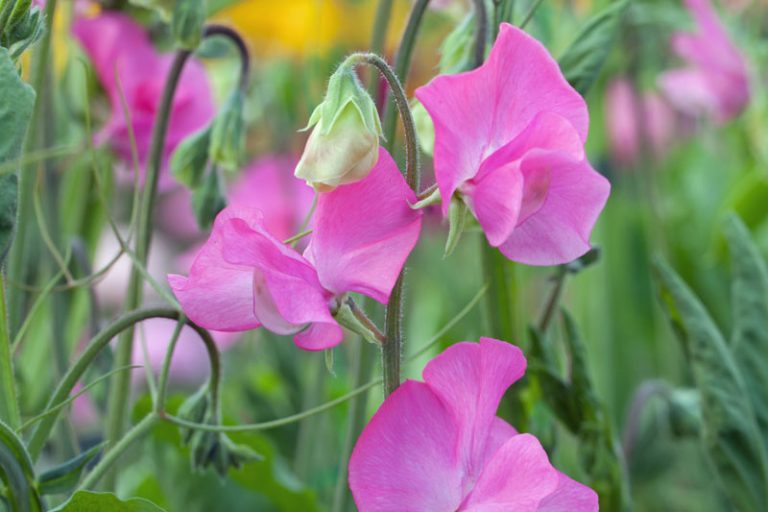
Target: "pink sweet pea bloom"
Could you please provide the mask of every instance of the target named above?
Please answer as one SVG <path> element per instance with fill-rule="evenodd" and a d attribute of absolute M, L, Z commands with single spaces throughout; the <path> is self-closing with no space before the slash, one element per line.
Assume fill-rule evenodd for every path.
<path fill-rule="evenodd" d="M 311 241 L 302 255 L 266 230 L 263 214 L 258 210 L 241 207 L 227 207 L 216 219 L 211 236 L 192 263 L 189 278 L 170 274 L 168 280 L 185 313 L 196 323 L 207 328 L 224 331 L 242 331 L 262 326 L 278 334 L 293 334 L 295 343 L 305 350 L 322 350 L 340 343 L 344 333 L 332 314 L 347 292 L 358 292 L 382 303 L 386 303 L 399 273 L 418 238 L 421 225 L 421 213 L 409 207 L 417 198 L 407 185 L 389 154 L 381 149 L 378 163 L 363 181 L 341 186 L 319 196 Z"/>
<path fill-rule="evenodd" d="M 78 18 L 73 25 L 73 32 L 92 62 L 96 74 L 110 101 L 111 115 L 107 123 L 96 135 L 96 143 L 108 143 L 117 156 L 130 168 L 132 162 L 130 130 L 134 133 L 140 164 L 144 167 L 149 152 L 153 126 L 164 86 L 173 58 L 172 54 L 158 55 L 144 28 L 127 15 L 115 12 L 104 12 L 93 18 Z M 164 151 L 164 167 L 176 146 L 187 136 L 206 125 L 214 115 L 214 103 L 204 68 L 198 61 L 191 59 L 186 64 L 174 98 Z M 173 184 L 173 179 L 167 171 L 161 174 L 160 187 L 166 189 Z M 121 88 L 131 117 L 131 127 L 127 122 L 121 102 Z"/>
<path fill-rule="evenodd" d="M 430 114 L 435 126 L 434 162 L 436 177 L 443 200 L 443 215 L 447 214 L 450 202 L 456 193 L 465 201 L 485 232 L 489 243 L 513 260 L 532 265 L 552 265 L 570 261 L 590 250 L 589 235 L 609 195 L 609 182 L 591 168 L 584 155 L 589 119 L 585 101 L 566 81 L 554 59 L 540 43 L 519 29 L 504 23 L 487 61 L 480 67 L 470 72 L 435 77 L 427 86 L 417 89 L 416 95 Z"/>
<path fill-rule="evenodd" d="M 747 68 L 745 60 L 738 48 L 733 44 L 708 0 L 685 0 L 685 4 L 695 20 L 699 30 L 695 33 L 677 32 L 671 42 L 674 52 L 688 63 L 687 67 L 665 72 L 659 78 L 660 86 L 671 103 L 682 112 L 694 116 L 708 116 L 718 123 L 723 123 L 738 115 L 746 106 L 750 97 Z"/>
<path fill-rule="evenodd" d="M 589 512 L 598 511 L 598 497 L 593 490 L 555 470 L 538 440 L 532 435 L 519 433 L 495 413 L 507 387 L 524 376 L 526 361 L 521 351 L 513 345 L 489 338 L 481 338 L 479 343 L 462 342 L 452 346 L 428 363 L 423 372 L 424 382 L 407 381 L 385 400 L 361 435 L 352 454 L 349 466 L 349 482 L 356 504 L 361 512 L 489 512 L 494 511 Z"/>

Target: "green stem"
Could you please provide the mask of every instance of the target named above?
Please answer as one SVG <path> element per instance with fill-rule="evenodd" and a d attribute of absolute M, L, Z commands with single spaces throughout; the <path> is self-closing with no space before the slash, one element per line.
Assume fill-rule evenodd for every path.
<path fill-rule="evenodd" d="M 486 307 L 489 335 L 510 342 L 516 340 L 514 301 L 514 264 L 508 260 L 496 249 L 490 246 L 484 236 L 481 236 L 482 267 L 485 281 L 489 286 L 489 292 L 486 297 Z"/>
<path fill-rule="evenodd" d="M 160 375 L 154 409 L 157 412 L 164 410 L 165 405 L 169 374 L 173 356 L 181 331 L 186 321 L 186 317 L 182 314 L 180 316 L 169 343 L 164 359 Z"/>
<path fill-rule="evenodd" d="M 568 273 L 565 266 L 560 266 L 554 278 L 555 282 L 538 324 L 538 329 L 541 334 L 545 334 L 553 318 L 561 297 L 566 277 Z"/>
<path fill-rule="evenodd" d="M 145 184 L 139 214 L 137 230 L 135 255 L 139 263 L 146 266 L 151 241 L 153 224 L 153 214 L 164 148 L 175 91 L 185 64 L 192 53 L 185 50 L 178 50 L 168 74 L 154 125 Z M 112 380 L 108 405 L 106 436 L 108 446 L 113 446 L 122 438 L 129 407 L 130 373 L 118 373 Z M 134 264 L 131 271 L 125 305 L 125 311 L 132 311 L 141 305 L 143 293 L 142 274 Z M 117 345 L 114 366 L 119 367 L 130 364 L 132 355 L 134 331 L 132 324 L 122 334 Z M 114 482 L 108 482 L 110 489 Z"/>
<path fill-rule="evenodd" d="M 318 425 L 317 418 L 311 416 L 303 419 L 299 422 L 293 464 L 294 472 L 301 481 L 306 481 L 310 473 L 313 455 L 316 451 L 314 443 Z M 324 358 L 321 353 L 311 354 L 310 367 L 305 379 L 301 409 L 306 410 L 312 407 L 316 407 L 321 401 L 326 369 Z"/>
<path fill-rule="evenodd" d="M 12 356 L 11 344 L 7 313 L 6 304 L 5 275 L 0 272 L 0 420 L 7 424 L 12 428 L 17 428 L 20 423 L 20 417 L 16 392 Z"/>
<path fill-rule="evenodd" d="M 485 52 L 488 35 L 488 15 L 485 3 L 485 0 L 474 0 L 476 24 L 476 30 L 474 54 L 474 67 L 479 67 L 483 62 L 485 58 Z"/>
<path fill-rule="evenodd" d="M 250 56 L 245 42 L 235 29 L 223 25 L 211 24 L 205 27 L 204 32 L 204 38 L 220 36 L 229 39 L 237 49 L 240 57 L 241 68 L 240 70 L 239 87 L 241 91 L 246 92 L 248 88 L 248 84 L 250 76 Z"/>
<path fill-rule="evenodd" d="M 29 244 L 32 233 L 33 199 L 35 188 L 35 178 L 32 166 L 22 169 L 19 173 L 19 191 L 16 236 L 10 251 L 8 265 L 8 280 L 12 283 L 25 283 L 29 257 Z M 31 73 L 31 83 L 38 96 L 33 112 L 29 130 L 22 154 L 27 154 L 39 144 L 39 140 L 43 106 L 43 102 L 38 99 L 42 97 L 43 89 L 49 84 L 45 81 L 53 30 L 53 23 L 57 2 L 56 0 L 50 0 L 46 3 L 44 12 L 46 21 L 45 34 L 37 47 Z M 12 336 L 20 324 L 28 294 L 25 290 L 18 290 L 8 296 L 8 317 L 9 330 Z M 47 118 L 44 122 L 51 122 Z"/>
<path fill-rule="evenodd" d="M 160 418 L 156 413 L 153 412 L 146 416 L 137 424 L 121 437 L 121 439 L 110 448 L 99 462 L 88 474 L 77 489 L 82 490 L 93 488 L 106 473 L 117 461 L 124 452 L 136 441 L 148 434 L 155 425 L 159 422 Z"/>
<path fill-rule="evenodd" d="M 115 336 L 132 327 L 137 323 L 150 318 L 164 318 L 178 320 L 183 314 L 177 310 L 166 308 L 149 308 L 130 312 L 122 316 L 99 333 L 91 340 L 86 348 L 64 376 L 46 405 L 46 410 L 52 410 L 61 403 L 67 400 L 75 386 L 93 361 Z M 41 420 L 39 424 L 33 433 L 28 444 L 29 453 L 33 460 L 37 459 L 56 421 L 58 414 L 54 413 Z M 220 363 L 217 349 L 215 343 L 208 332 L 187 320 L 187 324 L 195 330 L 206 345 L 209 355 L 211 366 L 211 381 L 217 390 L 220 377 Z"/>
<path fill-rule="evenodd" d="M 387 81 L 400 113 L 405 135 L 406 162 L 404 176 L 410 188 L 417 194 L 420 184 L 420 167 L 418 143 L 415 126 L 405 92 L 396 73 L 380 56 L 370 53 L 358 53 L 350 56 L 347 61 L 352 63 L 363 62 L 376 67 Z M 385 340 L 382 346 L 382 365 L 385 396 L 389 396 L 400 384 L 400 363 L 403 339 L 402 319 L 403 301 L 404 268 L 401 272 L 394 286 L 387 305 L 385 319 Z"/>

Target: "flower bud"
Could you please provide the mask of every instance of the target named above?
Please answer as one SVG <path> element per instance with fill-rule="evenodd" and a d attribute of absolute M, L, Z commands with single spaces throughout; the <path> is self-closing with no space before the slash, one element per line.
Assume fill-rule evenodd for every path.
<path fill-rule="evenodd" d="M 245 138 L 245 123 L 243 115 L 244 95 L 238 88 L 230 97 L 213 122 L 209 152 L 211 161 L 229 170 L 235 170 L 239 167 L 241 156 L 244 152 Z"/>
<path fill-rule="evenodd" d="M 186 138 L 178 145 L 173 154 L 170 161 L 170 168 L 173 175 L 177 181 L 186 186 L 193 189 L 199 186 L 203 180 L 208 161 L 209 148 L 211 136 L 211 128 L 207 127 L 192 134 Z"/>
<path fill-rule="evenodd" d="M 193 190 L 192 199 L 192 206 L 198 225 L 201 229 L 208 229 L 212 225 L 214 220 L 218 213 L 226 207 L 227 202 L 219 173 L 215 167 L 210 170 L 202 184 Z"/>
<path fill-rule="evenodd" d="M 379 138 L 382 133 L 379 116 L 375 104 L 357 79 L 351 64 L 344 63 L 331 77 L 324 101 L 313 111 L 307 128 L 315 126 L 306 144 L 304 152 L 294 174 L 320 191 L 327 191 L 339 185 L 356 182 L 365 178 L 378 161 L 379 147 Z"/>
<path fill-rule="evenodd" d="M 177 0 L 174 8 L 172 22 L 172 29 L 173 35 L 179 46 L 184 49 L 193 50 L 197 48 L 201 41 L 203 32 L 203 27 L 207 13 L 205 0 Z"/>

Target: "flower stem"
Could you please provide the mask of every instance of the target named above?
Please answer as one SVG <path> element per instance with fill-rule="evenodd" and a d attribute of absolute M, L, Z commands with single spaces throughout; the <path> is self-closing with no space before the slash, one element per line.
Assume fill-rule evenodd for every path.
<path fill-rule="evenodd" d="M 400 113 L 405 135 L 406 162 L 404 176 L 410 188 L 417 194 L 420 186 L 420 158 L 415 125 L 405 92 L 395 71 L 380 56 L 370 53 L 358 53 L 352 55 L 347 59 L 348 63 L 364 62 L 377 68 L 387 81 Z M 387 305 L 385 319 L 385 338 L 382 347 L 382 364 L 385 396 L 389 396 L 400 384 L 400 363 L 403 337 L 402 328 L 403 290 L 405 268 L 400 274 L 393 288 Z"/>
<path fill-rule="evenodd" d="M 153 215 L 164 148 L 173 102 L 173 98 L 185 64 L 192 53 L 186 50 L 178 50 L 168 74 L 153 130 L 147 173 L 140 207 L 137 230 L 135 254 L 137 259 L 142 265 L 146 265 L 152 236 Z M 118 373 L 112 381 L 108 405 L 106 432 L 106 439 L 109 446 L 114 446 L 122 437 L 129 407 L 130 375 L 126 373 Z M 125 305 L 125 311 L 135 310 L 140 304 L 143 296 L 142 275 L 134 264 L 131 271 Z M 126 366 L 131 362 L 134 331 L 132 323 L 122 334 L 116 347 L 115 367 Z M 108 483 L 109 488 L 114 487 L 114 478 L 110 477 Z"/>
<path fill-rule="evenodd" d="M 246 43 L 242 38 L 237 31 L 227 26 L 215 24 L 210 24 L 205 27 L 204 32 L 204 38 L 219 36 L 229 39 L 239 51 L 241 65 L 239 83 L 239 87 L 242 92 L 247 92 L 250 75 L 250 58 Z"/>
<path fill-rule="evenodd" d="M 97 356 L 111 341 L 117 335 L 132 327 L 137 323 L 150 318 L 163 318 L 179 320 L 184 315 L 177 310 L 168 308 L 150 308 L 133 311 L 122 316 L 96 335 L 89 343 L 86 348 L 64 376 L 46 405 L 46 410 L 52 410 L 61 403 L 68 399 L 74 387 Z M 28 444 L 29 453 L 33 460 L 38 457 L 58 417 L 58 413 L 52 413 L 41 420 L 39 424 L 33 433 Z M 185 320 L 189 326 L 195 330 L 205 344 L 209 355 L 211 366 L 211 385 L 218 387 L 220 376 L 220 364 L 218 352 L 215 343 L 208 332 L 200 327 Z"/>
<path fill-rule="evenodd" d="M 488 34 L 488 15 L 485 3 L 485 0 L 474 0 L 476 24 L 476 29 L 474 55 L 474 67 L 480 66 L 483 62 L 485 58 L 485 52 Z"/>
<path fill-rule="evenodd" d="M 6 423 L 12 428 L 17 428 L 20 422 L 20 417 L 16 392 L 12 358 L 11 344 L 8 321 L 6 306 L 6 301 L 5 278 L 4 274 L 0 273 L 0 421 Z"/>
<path fill-rule="evenodd" d="M 146 416 L 132 428 L 116 443 L 108 450 L 99 462 L 88 474 L 80 485 L 78 489 L 83 490 L 94 487 L 106 473 L 117 461 L 124 452 L 136 441 L 148 434 L 153 427 L 159 422 L 160 418 L 157 413 L 153 412 Z"/>

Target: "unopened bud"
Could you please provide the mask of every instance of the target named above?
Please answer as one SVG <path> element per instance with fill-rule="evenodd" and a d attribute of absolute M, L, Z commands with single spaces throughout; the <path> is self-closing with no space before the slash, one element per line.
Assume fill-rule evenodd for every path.
<path fill-rule="evenodd" d="M 212 130 L 210 144 L 210 157 L 211 161 L 229 170 L 238 170 L 245 143 L 245 123 L 243 115 L 244 95 L 242 91 L 238 89 L 232 94 L 214 120 Z"/>
<path fill-rule="evenodd" d="M 199 186 L 203 180 L 207 166 L 211 133 L 210 126 L 203 129 L 192 134 L 186 138 L 178 145 L 173 154 L 170 161 L 170 168 L 173 175 L 177 181 L 186 186 L 193 189 Z"/>
<path fill-rule="evenodd" d="M 434 151 L 435 134 L 434 125 L 431 117 L 422 103 L 414 99 L 411 103 L 411 111 L 417 133 L 420 149 L 427 155 L 432 156 Z"/>
<path fill-rule="evenodd" d="M 221 182 L 221 178 L 216 168 L 212 168 L 201 185 L 194 189 L 192 196 L 192 206 L 198 225 L 202 229 L 208 229 L 212 224 L 219 212 L 225 208 L 227 204 L 225 193 Z"/>
<path fill-rule="evenodd" d="M 176 0 L 172 21 L 172 31 L 175 39 L 180 47 L 184 49 L 191 50 L 196 49 L 202 40 L 203 28 L 207 13 L 205 0 Z"/>
<path fill-rule="evenodd" d="M 331 77 L 324 101 L 313 111 L 307 128 L 314 127 L 295 172 L 296 177 L 303 179 L 318 190 L 326 191 L 340 185 L 356 182 L 365 178 L 378 161 L 379 139 L 382 133 L 380 121 L 375 104 L 358 80 L 351 63 L 344 62 Z"/>

